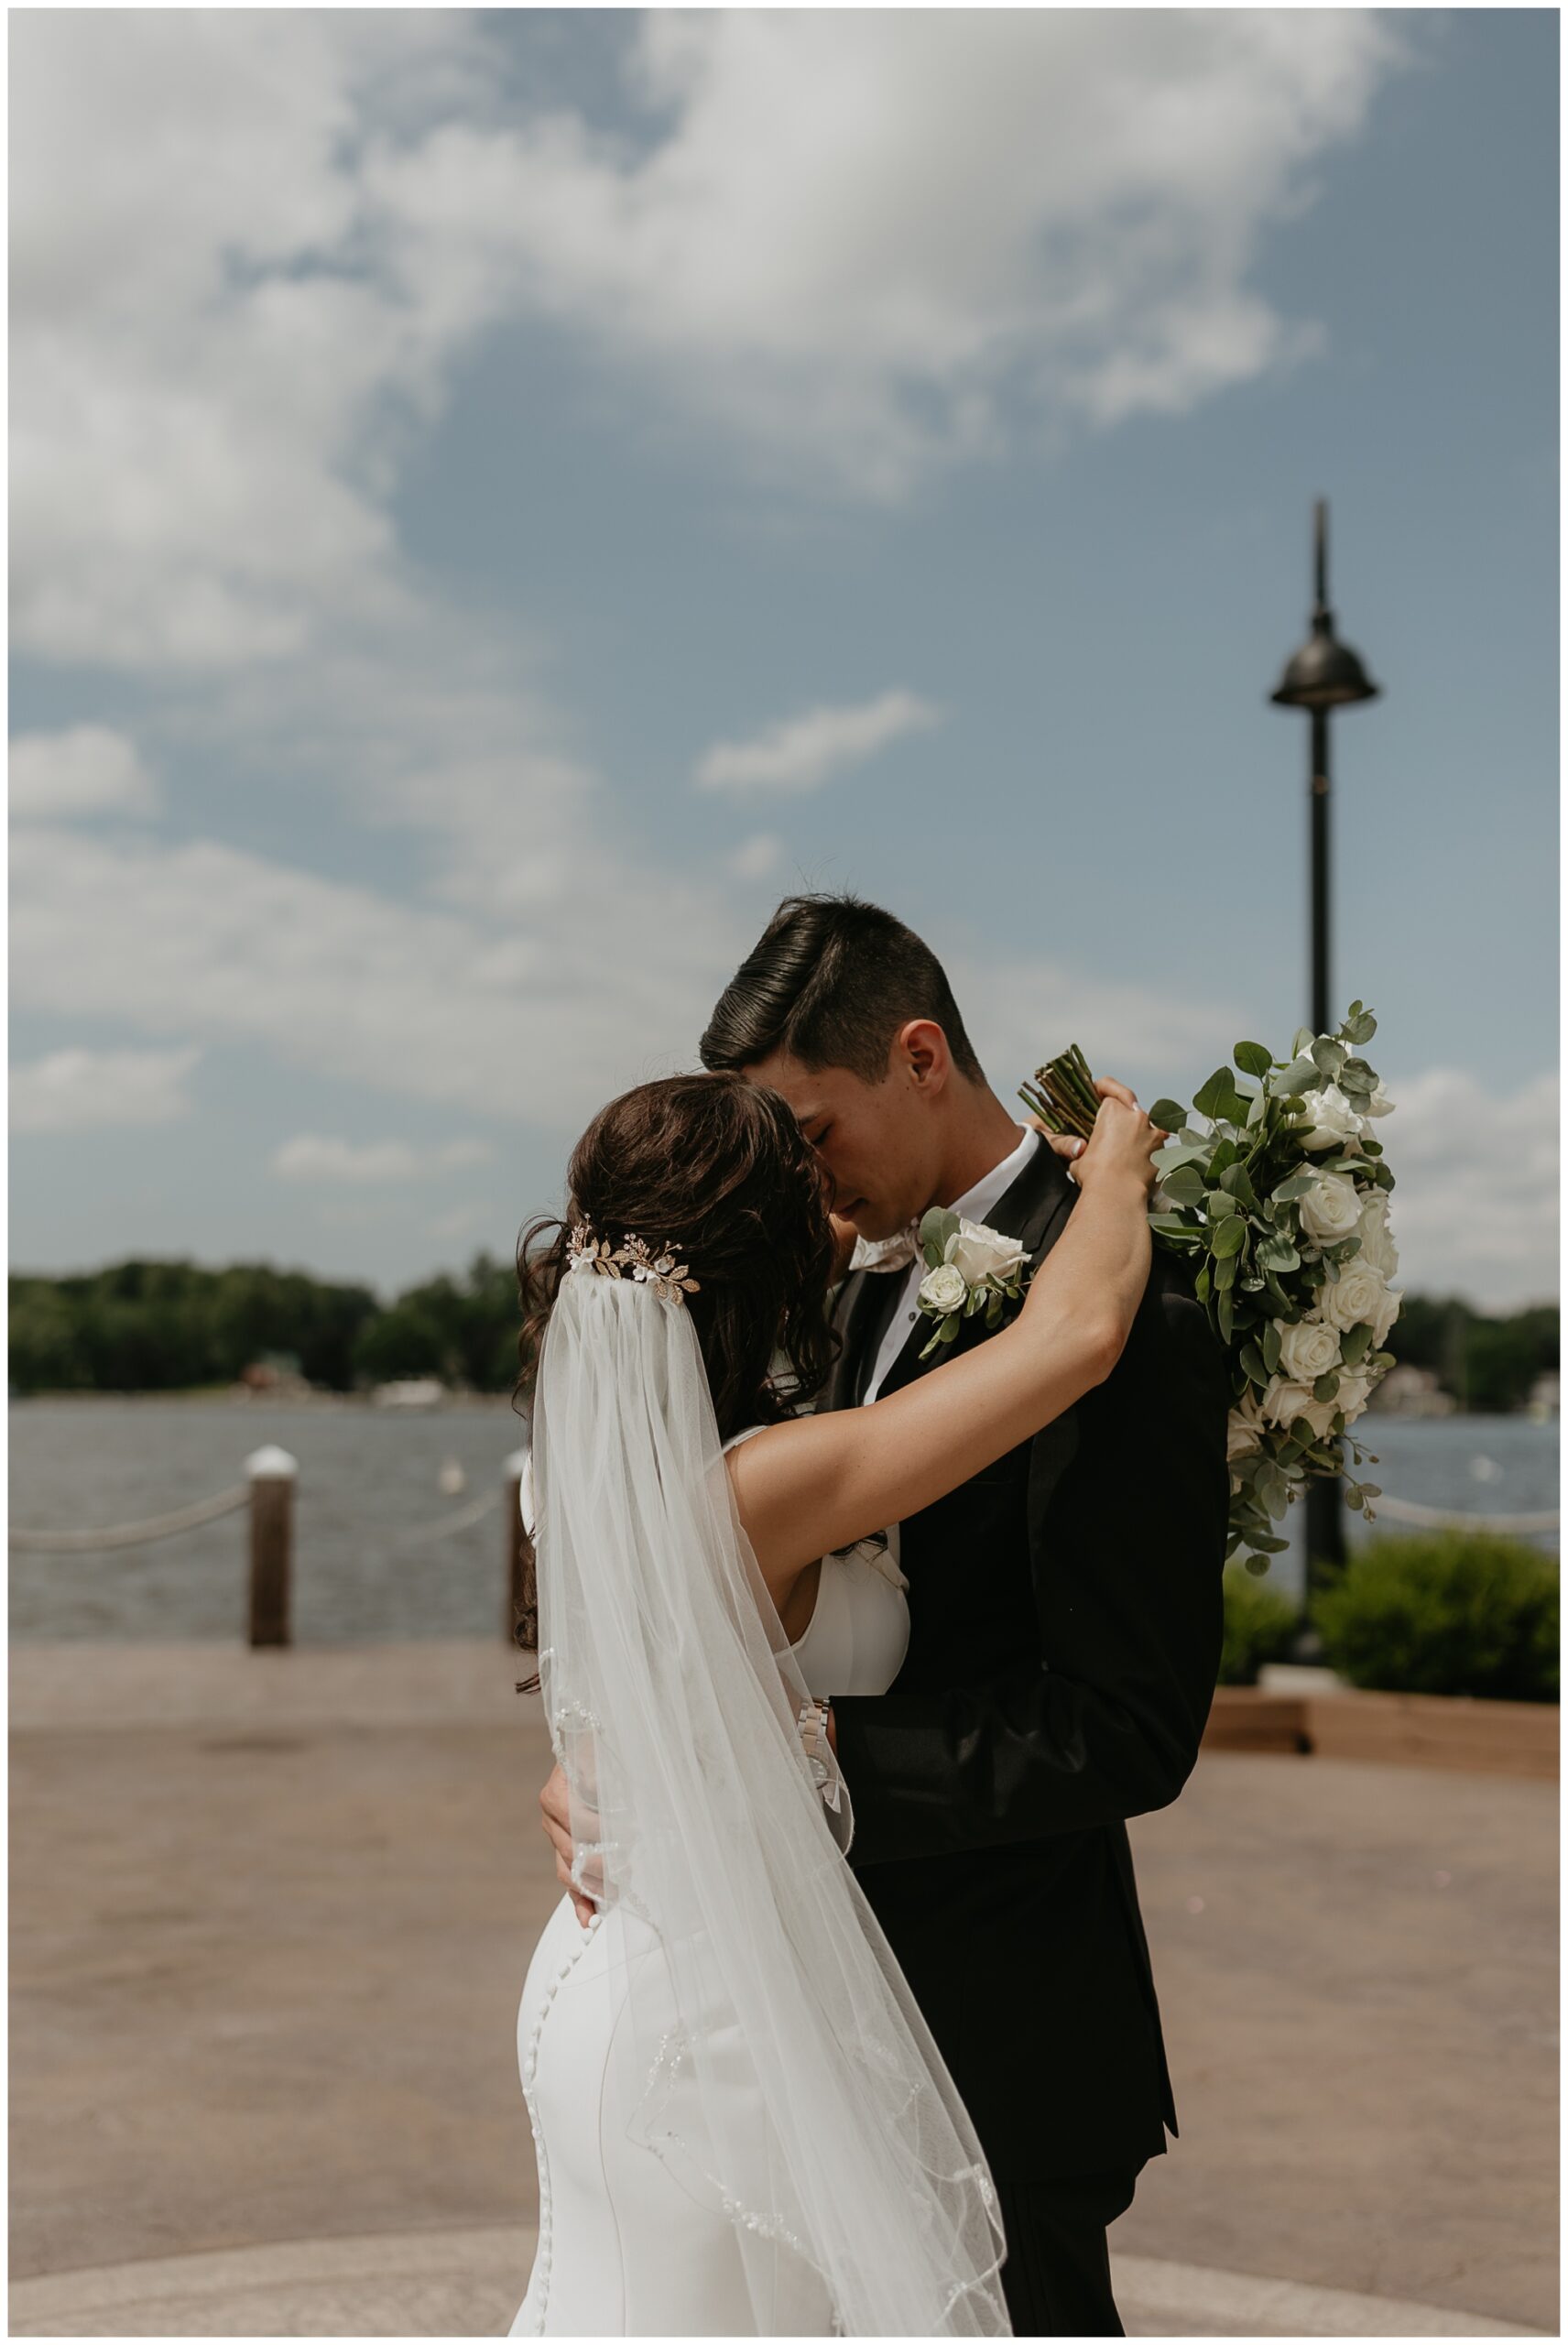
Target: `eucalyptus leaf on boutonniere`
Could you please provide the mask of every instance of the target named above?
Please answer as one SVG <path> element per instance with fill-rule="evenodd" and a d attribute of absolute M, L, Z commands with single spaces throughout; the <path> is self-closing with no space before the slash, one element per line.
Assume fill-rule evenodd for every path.
<path fill-rule="evenodd" d="M 920 1219 L 919 1247 L 927 1268 L 919 1290 L 919 1309 L 938 1324 L 919 1357 L 923 1359 L 941 1346 L 953 1342 L 964 1321 L 984 1312 L 986 1328 L 995 1329 L 1000 1323 L 1005 1304 L 1021 1300 L 1024 1282 L 1024 1251 L 1021 1242 L 946 1208 L 933 1207 Z"/>

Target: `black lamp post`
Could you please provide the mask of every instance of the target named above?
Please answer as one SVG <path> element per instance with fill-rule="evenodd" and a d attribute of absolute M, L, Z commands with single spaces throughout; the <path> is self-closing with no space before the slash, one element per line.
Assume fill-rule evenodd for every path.
<path fill-rule="evenodd" d="M 1310 639 L 1290 660 L 1270 699 L 1276 705 L 1307 710 L 1311 718 L 1309 790 L 1311 840 L 1311 1025 L 1318 1034 L 1330 1030 L 1330 791 L 1329 715 L 1334 709 L 1369 700 L 1379 693 L 1356 652 L 1336 639 L 1327 596 L 1327 500 L 1314 500 L 1314 602 Z M 1308 1484 L 1306 1601 L 1312 1595 L 1314 1562 L 1342 1570 L 1346 1557 L 1344 1510 L 1339 1481 L 1323 1478 Z"/>

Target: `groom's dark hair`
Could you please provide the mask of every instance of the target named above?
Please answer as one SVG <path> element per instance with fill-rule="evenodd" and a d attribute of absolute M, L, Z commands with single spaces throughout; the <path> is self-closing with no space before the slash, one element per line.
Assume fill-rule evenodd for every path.
<path fill-rule="evenodd" d="M 708 1071 L 744 1069 L 782 1050 L 812 1070 L 842 1065 L 872 1085 L 883 1079 L 894 1034 L 911 1019 L 927 1019 L 942 1026 L 955 1064 L 973 1083 L 985 1080 L 942 965 L 924 942 L 889 912 L 848 894 L 814 893 L 787 897 L 719 999 L 698 1051 Z"/>

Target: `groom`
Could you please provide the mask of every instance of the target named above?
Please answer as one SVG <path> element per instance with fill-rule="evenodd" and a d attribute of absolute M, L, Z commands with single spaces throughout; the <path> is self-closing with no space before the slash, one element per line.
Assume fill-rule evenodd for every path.
<path fill-rule="evenodd" d="M 829 1725 L 856 1816 L 849 1858 L 974 2121 L 996 2183 L 1008 2248 L 1001 2276 L 1016 2335 L 1122 2335 L 1111 2289 L 1105 2227 L 1130 2204 L 1139 2167 L 1178 2130 L 1124 1819 L 1173 1802 L 1195 1762 L 1218 1669 L 1228 1494 L 1226 1364 L 1181 1264 L 1159 1249 L 1131 1336 L 1112 1376 L 1036 1436 L 899 1528 L 911 1622 L 907 1660 L 887 1694 L 835 1698 Z M 989 1090 L 939 962 L 894 916 L 851 896 L 786 899 L 718 1003 L 700 1050 L 705 1067 L 735 1069 L 783 1094 L 820 1154 L 837 1214 L 869 1242 L 898 1240 L 931 1205 L 945 1205 L 1021 1241 L 1034 1267 L 1060 1237 L 1078 1194 L 1058 1155 Z M 834 1305 L 843 1349 L 818 1407 L 852 1408 L 908 1384 L 955 1347 L 920 1360 L 931 1323 L 915 1309 L 920 1267 L 894 1265 L 853 1272 Z M 563 1870 L 572 1847 L 550 1779 L 540 1803 Z M 986 1340 L 978 1316 L 963 1322 L 959 1346 Z"/>
<path fill-rule="evenodd" d="M 1041 1434 L 900 1527 L 900 1565 L 909 1583 L 910 1643 L 890 1691 L 834 1701 L 830 1729 L 855 1808 L 852 1862 L 974 2120 L 996 2180 L 1009 2249 L 1002 2274 L 1015 2333 L 1041 2336 L 1122 2334 L 1111 2292 L 1105 2228 L 1131 2203 L 1138 2170 L 1177 2127 L 1124 1819 L 1171 1803 L 1194 1765 L 1218 1671 L 1228 1497 L 1226 1364 L 1182 1266 L 1158 1249 L 1143 1304 L 1116 1371 Z M 789 1100 L 833 1182 L 835 1211 L 870 1242 L 893 1238 L 931 1205 L 944 1205 L 1019 1239 L 1036 1266 L 1061 1235 L 1078 1194 L 1059 1157 L 989 1090 L 939 962 L 889 913 L 844 896 L 788 899 L 719 1001 L 700 1049 L 705 1067 L 739 1069 Z M 915 1310 L 920 1265 L 849 1276 L 835 1306 L 844 1347 L 819 1407 L 850 1408 L 909 1384 L 953 1349 L 920 1359 L 931 1324 Z M 958 1343 L 985 1341 L 983 1321 L 970 1318 Z"/>

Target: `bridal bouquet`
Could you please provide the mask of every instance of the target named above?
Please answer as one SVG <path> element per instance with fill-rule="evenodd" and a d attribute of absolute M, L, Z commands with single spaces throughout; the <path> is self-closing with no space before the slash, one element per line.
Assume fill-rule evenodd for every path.
<path fill-rule="evenodd" d="M 1308 1479 L 1344 1474 L 1345 1450 L 1376 1465 L 1349 1432 L 1394 1357 L 1384 1348 L 1402 1300 L 1388 1284 L 1399 1265 L 1387 1216 L 1393 1180 L 1373 1126 L 1392 1109 L 1377 1075 L 1358 1052 L 1376 1031 L 1376 1019 L 1356 1001 L 1335 1035 L 1297 1031 L 1289 1060 L 1276 1060 L 1261 1043 L 1239 1042 L 1233 1064 L 1257 1086 L 1246 1089 L 1230 1068 L 1217 1068 L 1186 1107 L 1161 1098 L 1148 1112 L 1175 1140 L 1156 1159 L 1160 1176 L 1151 1224 L 1157 1240 L 1198 1260 L 1195 1291 L 1229 1356 L 1233 1393 L 1227 1444 L 1232 1495 L 1227 1556 L 1244 1549 L 1247 1568 L 1259 1574 L 1288 1543 L 1274 1529 Z M 1089 1134 L 1099 1102 L 1083 1054 L 1075 1047 L 1040 1070 L 1020 1095 L 1050 1130 Z M 1378 1485 L 1348 1479 L 1346 1501 L 1370 1522 Z"/>

